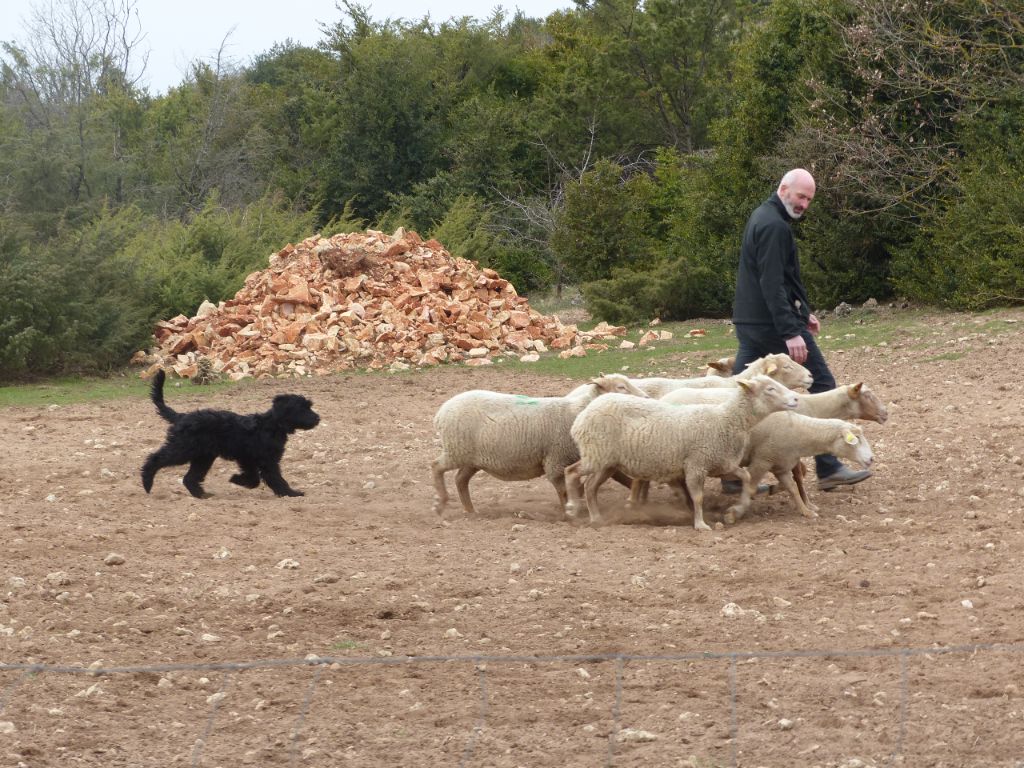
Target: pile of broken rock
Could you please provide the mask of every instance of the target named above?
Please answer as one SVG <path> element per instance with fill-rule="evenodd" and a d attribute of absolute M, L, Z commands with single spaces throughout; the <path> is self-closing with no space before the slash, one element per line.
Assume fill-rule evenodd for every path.
<path fill-rule="evenodd" d="M 437 240 L 423 241 L 415 232 L 400 229 L 391 236 L 375 230 L 322 237 L 317 234 L 271 255 L 267 269 L 250 274 L 234 297 L 217 305 L 205 301 L 194 317 L 179 316 L 156 325 L 154 350 L 137 352 L 132 361 L 145 366 L 144 378 L 163 366 L 188 379 L 196 375 L 202 359 L 211 361 L 213 370 L 229 378 L 304 376 L 357 368 L 402 370 L 412 367 L 458 362 L 468 365 L 487 365 L 497 356 L 514 356 L 529 362 L 550 349 L 565 357 L 586 355 L 587 349 L 607 347 L 603 342 L 625 335 L 626 328 L 601 324 L 588 333 L 536 312 L 499 273 L 450 254 Z"/>

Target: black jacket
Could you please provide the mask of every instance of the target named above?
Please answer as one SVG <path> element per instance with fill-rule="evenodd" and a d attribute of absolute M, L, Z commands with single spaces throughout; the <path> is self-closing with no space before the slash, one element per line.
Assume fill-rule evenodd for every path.
<path fill-rule="evenodd" d="M 800 334 L 807 326 L 811 309 L 801 278 L 796 245 L 791 225 L 794 220 L 788 214 L 777 194 L 773 194 L 756 209 L 749 218 L 743 235 L 733 310 L 733 323 L 740 324 L 773 325 L 781 339 L 789 339 Z"/>

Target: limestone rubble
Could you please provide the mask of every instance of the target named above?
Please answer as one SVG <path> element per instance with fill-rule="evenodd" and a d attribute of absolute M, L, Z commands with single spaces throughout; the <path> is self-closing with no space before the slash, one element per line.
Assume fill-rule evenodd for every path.
<path fill-rule="evenodd" d="M 315 235 L 271 255 L 267 269 L 250 274 L 234 297 L 217 305 L 205 302 L 191 319 L 183 315 L 158 323 L 154 335 L 157 346 L 148 354 L 139 351 L 133 359 L 148 366 L 142 375 L 149 376 L 160 366 L 172 369 L 181 377 L 193 378 L 203 357 L 211 360 L 214 370 L 230 378 L 313 375 L 358 368 L 399 370 L 442 363 L 489 364 L 498 355 L 533 360 L 551 348 L 564 356 L 585 354 L 587 349 L 624 334 L 626 329 L 602 324 L 588 334 L 534 310 L 499 273 L 450 254 L 437 240 L 423 241 L 416 232 L 400 229 L 391 236 L 374 230 L 323 237 Z"/>

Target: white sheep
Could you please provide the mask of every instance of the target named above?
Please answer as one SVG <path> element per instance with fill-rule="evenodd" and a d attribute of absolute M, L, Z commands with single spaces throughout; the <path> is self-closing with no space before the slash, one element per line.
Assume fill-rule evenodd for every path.
<path fill-rule="evenodd" d="M 844 385 L 825 392 L 801 395 L 794 413 L 824 419 L 856 419 L 874 421 L 883 425 L 888 417 L 887 409 L 875 392 L 861 382 L 849 385 Z M 665 402 L 683 405 L 724 403 L 730 396 L 727 390 L 682 388 L 668 393 L 661 399 Z M 646 498 L 648 484 L 641 481 L 634 481 L 628 503 L 632 506 L 639 506 Z M 759 435 L 769 431 L 770 425 L 780 423 L 780 414 L 774 414 L 756 426 L 751 434 L 751 445 L 756 444 Z M 802 500 L 806 503 L 808 498 L 803 481 L 803 466 L 798 464 L 790 474 Z M 788 490 L 790 485 L 779 476 L 780 481 Z"/>
<path fill-rule="evenodd" d="M 734 474 L 746 481 L 748 472 L 740 466 L 750 429 L 770 413 L 796 408 L 798 399 L 795 393 L 769 377 L 760 375 L 747 380 L 739 380 L 729 401 L 718 405 L 677 406 L 657 400 L 646 400 L 618 395 L 609 395 L 595 400 L 580 414 L 572 425 L 571 434 L 579 449 L 580 461 L 566 468 L 565 477 L 569 498 L 566 513 L 575 517 L 580 507 L 581 478 L 587 477 L 585 491 L 591 523 L 600 523 L 601 514 L 597 501 L 597 490 L 617 470 L 635 479 L 671 483 L 688 494 L 693 511 L 693 525 L 698 530 L 710 530 L 703 518 L 703 485 L 706 477 Z"/>
<path fill-rule="evenodd" d="M 433 480 L 436 491 L 435 512 L 441 514 L 448 500 L 443 474 L 457 468 L 456 485 L 464 510 L 471 514 L 475 512 L 469 493 L 468 483 L 475 473 L 482 470 L 502 480 L 525 480 L 545 475 L 555 487 L 563 510 L 566 500 L 564 469 L 580 458 L 569 429 L 577 415 L 594 399 L 606 393 L 619 393 L 644 399 L 648 397 L 621 374 L 607 374 L 595 379 L 563 397 L 532 397 L 481 390 L 471 390 L 452 397 L 439 407 L 433 422 L 440 436 L 442 452 L 432 464 Z"/>
<path fill-rule="evenodd" d="M 857 419 L 885 424 L 889 417 L 889 412 L 881 398 L 862 382 L 846 384 L 827 391 L 801 395 L 796 413 L 821 419 Z M 729 396 L 719 389 L 677 389 L 665 395 L 662 399 L 679 404 L 694 404 L 724 401 Z M 634 483 L 630 495 L 630 505 L 640 504 L 646 499 L 647 488 L 645 483 Z M 804 486 L 804 465 L 797 465 L 792 474 L 802 499 L 807 500 L 807 491 Z M 766 424 L 759 424 L 755 432 L 765 432 Z M 776 421 L 773 416 L 767 423 Z"/>
<path fill-rule="evenodd" d="M 861 382 L 854 384 L 840 386 L 832 390 L 810 394 L 801 394 L 795 413 L 821 418 L 836 418 L 869 420 L 884 424 L 888 417 L 887 409 L 875 392 Z M 705 389 L 682 388 L 666 393 L 661 399 L 665 402 L 688 405 L 721 403 L 728 399 L 729 395 L 728 391 L 717 388 Z"/>
<path fill-rule="evenodd" d="M 804 517 L 817 518 L 817 507 L 810 503 L 802 484 L 796 482 L 797 473 L 802 470 L 801 457 L 827 453 L 855 462 L 867 470 L 873 462 L 873 453 L 861 428 L 848 421 L 835 418 L 817 418 L 794 413 L 775 413 L 764 419 L 751 430 L 750 439 L 743 462 L 748 472 L 739 501 L 727 510 L 724 521 L 731 523 L 745 515 L 758 483 L 767 471 L 771 471 L 790 494 L 796 507 Z"/>
<path fill-rule="evenodd" d="M 738 381 L 749 380 L 756 375 L 766 375 L 775 379 L 788 388 L 808 388 L 813 382 L 813 376 L 805 367 L 795 362 L 785 353 L 766 355 L 752 362 L 741 373 L 731 376 L 706 376 L 687 378 L 675 378 L 655 377 L 630 379 L 634 384 L 653 398 L 660 399 L 670 392 L 682 388 L 734 388 Z"/>

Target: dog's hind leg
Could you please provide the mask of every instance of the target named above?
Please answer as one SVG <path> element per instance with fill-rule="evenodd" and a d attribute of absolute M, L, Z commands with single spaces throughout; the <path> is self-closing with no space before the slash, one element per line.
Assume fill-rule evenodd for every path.
<path fill-rule="evenodd" d="M 193 497 L 200 498 L 204 498 L 208 496 L 202 487 L 202 483 L 217 456 L 213 455 L 193 456 L 189 469 L 183 479 L 183 484 Z"/>
<path fill-rule="evenodd" d="M 260 476 L 258 467 L 250 463 L 238 462 L 240 472 L 232 475 L 229 482 L 251 489 L 258 487 L 260 483 Z"/>
<path fill-rule="evenodd" d="M 152 488 L 154 478 L 156 473 L 161 467 L 158 453 L 153 453 L 148 456 L 141 470 L 142 485 L 146 493 L 150 493 Z"/>
<path fill-rule="evenodd" d="M 156 473 L 162 468 L 184 464 L 188 462 L 190 458 L 188 455 L 176 450 L 170 445 L 165 445 L 148 456 L 141 470 L 142 484 L 146 492 L 150 494 Z"/>
<path fill-rule="evenodd" d="M 275 464 L 268 466 L 262 466 L 260 469 L 260 475 L 269 488 L 278 496 L 292 496 L 290 497 L 305 496 L 302 491 L 292 488 L 283 477 L 278 466 Z"/>

